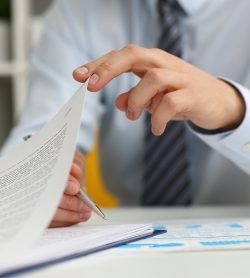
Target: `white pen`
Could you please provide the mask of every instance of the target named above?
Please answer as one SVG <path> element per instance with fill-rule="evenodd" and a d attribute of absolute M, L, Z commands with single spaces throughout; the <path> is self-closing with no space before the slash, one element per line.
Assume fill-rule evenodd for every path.
<path fill-rule="evenodd" d="M 83 188 L 80 188 L 80 190 L 78 194 L 77 193 L 78 198 L 82 201 L 91 209 L 98 215 L 102 218 L 106 220 L 105 214 L 103 212 L 95 203 L 91 198 L 85 191 Z M 26 141 L 32 137 L 32 135 L 27 135 L 23 137 L 23 140 Z"/>

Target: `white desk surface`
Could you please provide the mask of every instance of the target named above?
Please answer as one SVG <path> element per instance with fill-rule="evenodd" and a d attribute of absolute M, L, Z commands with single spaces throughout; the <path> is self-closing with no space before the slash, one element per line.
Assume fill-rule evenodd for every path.
<path fill-rule="evenodd" d="M 250 250 L 244 251 L 217 251 L 201 252 L 169 253 L 152 251 L 146 254 L 110 256 L 98 256 L 92 255 L 60 264 L 25 275 L 25 277 L 43 278 L 54 277 L 66 278 L 81 277 L 85 278 L 92 277 L 110 278 L 117 277 L 124 277 L 128 278 L 137 277 L 165 277 L 178 278 L 182 277 L 189 278 L 215 278 L 219 277 L 234 278 L 250 278 Z M 116 223 L 128 223 L 151 222 L 156 224 L 161 222 L 161 220 L 180 219 L 208 218 L 229 217 L 250 217 L 250 207 L 221 207 L 216 207 L 174 208 L 169 209 L 163 208 L 147 209 L 137 208 L 125 208 L 105 210 L 106 215 L 109 220 Z M 101 219 L 94 215 L 89 223 L 100 223 Z"/>

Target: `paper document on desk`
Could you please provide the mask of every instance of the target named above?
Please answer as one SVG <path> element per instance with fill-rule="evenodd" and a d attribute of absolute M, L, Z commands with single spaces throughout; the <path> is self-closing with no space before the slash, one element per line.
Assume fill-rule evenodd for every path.
<path fill-rule="evenodd" d="M 131 252 L 145 252 L 149 251 L 170 252 L 200 251 L 217 250 L 227 250 L 250 249 L 250 219 L 241 218 L 239 219 L 233 219 L 189 220 L 182 220 L 167 222 L 162 221 L 163 225 L 157 227 L 159 228 L 167 229 L 168 232 L 163 234 L 158 235 L 131 243 L 125 244 L 116 248 L 111 249 L 104 253 L 113 254 Z"/>
<path fill-rule="evenodd" d="M 32 245 L 49 223 L 55 211 L 64 190 L 76 147 L 76 139 L 78 132 L 82 110 L 83 100 L 86 89 L 83 85 L 78 91 L 51 121 L 50 121 L 38 132 L 32 136 L 29 140 L 10 152 L 5 156 L 0 159 L 0 245 L 1 249 L 0 256 L 0 267 L 5 262 L 13 261 L 15 256 L 17 257 L 26 249 Z"/>
<path fill-rule="evenodd" d="M 152 225 L 142 224 L 134 224 L 130 225 L 126 224 L 115 225 L 109 224 L 92 225 L 84 224 L 80 224 L 75 226 L 56 229 L 47 229 L 44 233 L 42 237 L 30 251 L 18 261 L 8 266 L 6 264 L 0 271 L 0 277 L 12 276 L 17 274 L 21 274 L 39 268 L 48 266 L 52 264 L 61 262 L 104 250 L 115 245 L 119 245 L 126 242 L 150 235 L 154 232 Z"/>
<path fill-rule="evenodd" d="M 30 249 L 42 234 L 52 218 L 58 205 L 64 190 L 70 170 L 76 146 L 76 141 L 82 112 L 83 100 L 87 85 L 83 85 L 73 96 L 54 118 L 47 123 L 40 131 L 35 134 L 26 142 L 0 159 L 0 272 L 1 273 L 5 267 L 15 265 L 15 258 L 18 262 L 21 254 Z M 32 252 L 33 259 L 35 256 L 37 261 L 43 261 L 43 255 L 48 256 L 48 250 L 53 254 L 53 258 L 61 258 L 62 253 L 64 256 L 72 254 L 81 250 L 86 252 L 110 244 L 115 244 L 120 241 L 129 240 L 136 237 L 147 235 L 153 232 L 152 226 L 145 225 L 127 227 L 122 226 L 112 227 L 104 226 L 105 233 L 100 226 L 94 229 L 87 227 L 83 227 L 79 230 L 74 227 L 63 229 L 50 230 L 45 233 L 42 243 L 37 248 L 37 253 L 34 248 Z M 75 240 L 70 240 L 71 237 L 79 237 L 80 241 L 78 247 Z M 64 238 L 56 247 L 51 242 Z M 48 241 L 52 237 L 54 241 Z M 84 240 L 80 236 L 84 235 Z"/>

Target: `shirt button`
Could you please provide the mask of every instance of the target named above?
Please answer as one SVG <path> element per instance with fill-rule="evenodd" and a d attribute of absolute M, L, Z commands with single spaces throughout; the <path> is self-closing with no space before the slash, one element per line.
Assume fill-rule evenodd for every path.
<path fill-rule="evenodd" d="M 243 147 L 244 151 L 249 152 L 250 152 L 250 142 L 248 142 L 244 144 Z"/>

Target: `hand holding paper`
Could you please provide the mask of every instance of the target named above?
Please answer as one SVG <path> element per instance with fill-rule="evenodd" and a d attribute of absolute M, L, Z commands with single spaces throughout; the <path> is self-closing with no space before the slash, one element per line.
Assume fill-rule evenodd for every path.
<path fill-rule="evenodd" d="M 81 151 L 76 150 L 73 163 L 71 167 L 70 176 L 69 174 L 67 185 L 59 205 L 55 214 L 49 226 L 50 227 L 59 227 L 72 225 L 81 222 L 86 221 L 90 218 L 91 214 L 91 209 L 78 198 L 77 195 L 79 193 L 80 187 L 84 185 L 85 175 L 85 161 L 84 156 L 79 152 Z"/>
<path fill-rule="evenodd" d="M 87 87 L 84 84 L 72 98 L 46 126 L 17 148 L 12 151 L 0 159 L 0 247 L 1 245 L 0 262 L 9 261 L 13 261 L 14 255 L 18 256 L 22 252 L 30 246 L 39 237 L 54 215 L 57 206 L 60 200 L 66 184 L 68 175 L 74 156 L 76 143 L 76 139 L 80 123 L 84 95 Z"/>
<path fill-rule="evenodd" d="M 80 154 L 75 152 L 77 133 L 79 128 L 86 85 L 84 84 L 58 113 L 56 116 L 26 142 L 0 159 L 0 277 L 5 273 L 15 274 L 21 270 L 28 270 L 36 266 L 42 266 L 100 250 L 122 242 L 152 234 L 153 230 L 151 225 L 123 225 L 77 226 L 59 229 L 49 229 L 45 232 L 46 228 L 53 216 L 59 203 L 63 210 L 69 204 L 65 204 L 65 197 L 60 201 L 66 185 L 69 172 L 77 180 L 79 187 L 82 180 L 82 172 L 76 169 L 82 163 Z M 60 225 L 64 222 L 59 222 L 59 215 L 57 210 L 53 224 Z M 41 240 L 35 246 L 34 244 L 43 233 Z M 80 212 L 75 212 L 78 218 Z M 74 205 L 79 205 L 80 201 Z M 78 222 L 79 218 L 74 221 Z"/>

